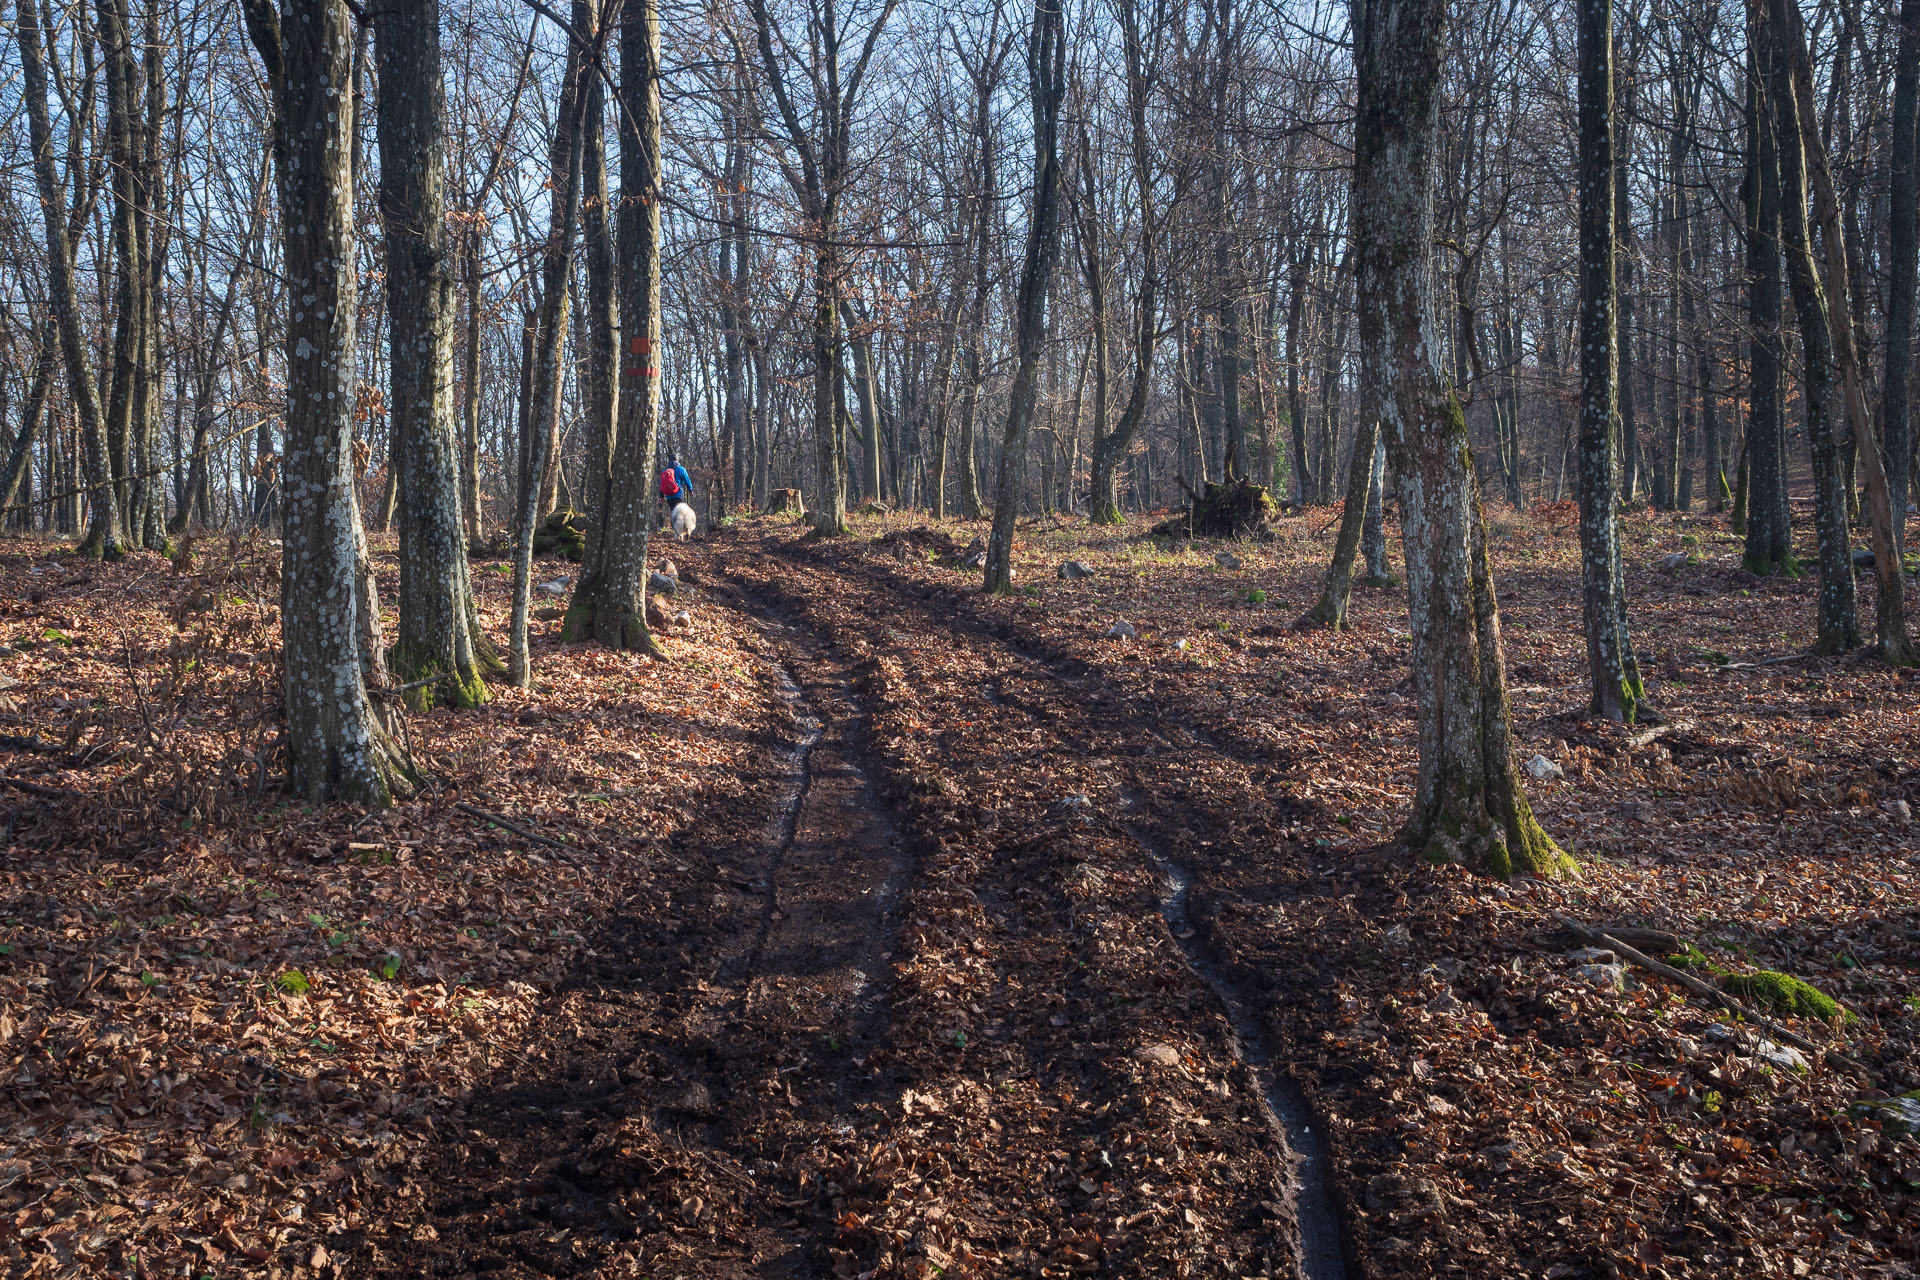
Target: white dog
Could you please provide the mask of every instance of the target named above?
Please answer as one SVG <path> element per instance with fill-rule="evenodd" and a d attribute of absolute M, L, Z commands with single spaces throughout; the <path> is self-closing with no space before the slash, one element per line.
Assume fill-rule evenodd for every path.
<path fill-rule="evenodd" d="M 696 529 L 697 517 L 693 508 L 685 502 L 680 502 L 673 507 L 670 514 L 670 521 L 677 541 L 687 541 Z"/>

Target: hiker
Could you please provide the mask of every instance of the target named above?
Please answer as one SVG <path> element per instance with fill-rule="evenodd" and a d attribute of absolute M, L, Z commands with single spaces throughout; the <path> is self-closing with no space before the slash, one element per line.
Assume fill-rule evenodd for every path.
<path fill-rule="evenodd" d="M 660 515 L 662 529 L 670 523 L 673 507 L 682 503 L 691 504 L 693 494 L 690 476 L 675 454 L 670 456 L 659 477 Z"/>

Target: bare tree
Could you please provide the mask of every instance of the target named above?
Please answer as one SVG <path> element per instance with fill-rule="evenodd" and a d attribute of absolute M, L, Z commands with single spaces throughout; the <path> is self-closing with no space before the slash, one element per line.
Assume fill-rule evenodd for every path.
<path fill-rule="evenodd" d="M 354 353 L 358 318 L 351 169 L 352 94 L 353 23 L 345 0 L 297 0 L 284 16 L 267 0 L 245 0 L 246 20 L 274 98 L 273 129 L 287 282 L 286 364 L 287 378 L 282 614 L 287 740 L 295 792 L 313 803 L 337 798 L 381 808 L 416 785 L 412 768 L 375 711 L 368 683 L 384 683 L 378 604 L 368 566 L 353 474 Z"/>
<path fill-rule="evenodd" d="M 1032 425 L 1041 348 L 1045 338 L 1048 294 L 1058 253 L 1059 207 L 1062 194 L 1058 145 L 1059 118 L 1065 93 L 1065 36 L 1061 0 L 1037 0 L 1027 50 L 1036 159 L 1033 198 L 1018 297 L 1016 324 L 1016 370 L 1010 397 L 996 484 L 992 531 L 984 568 L 984 589 L 1002 594 L 1012 590 L 1011 553 L 1014 527 L 1023 494 L 1028 438 Z"/>
<path fill-rule="evenodd" d="M 381 164 L 380 201 L 386 240 L 386 294 L 389 329 L 389 414 L 399 521 L 399 624 L 391 666 L 404 684 L 440 677 L 409 692 L 411 705 L 480 706 L 488 698 L 482 674 L 499 666 L 479 629 L 470 582 L 460 498 L 451 388 L 453 248 L 449 243 L 445 202 L 445 95 L 440 53 L 438 0 L 395 0 L 379 14 L 377 129 Z"/>
<path fill-rule="evenodd" d="M 1615 297 L 1615 224 L 1619 212 L 1615 195 L 1612 0 L 1578 0 L 1578 126 L 1581 302 L 1579 322 L 1580 384 L 1578 463 L 1576 471 L 1582 551 L 1583 618 L 1594 712 L 1616 722 L 1634 722 L 1646 698 L 1627 627 L 1624 580 L 1619 539 L 1619 453 Z"/>
<path fill-rule="evenodd" d="M 75 233 L 54 161 L 46 67 L 39 11 L 33 0 L 18 5 L 18 34 L 34 170 L 45 228 L 50 292 L 67 379 L 69 397 L 76 411 L 85 462 L 89 518 L 79 549 L 83 555 L 118 560 L 123 551 L 119 510 L 109 459 L 109 449 L 97 386 L 88 363 L 89 344 L 80 320 L 73 245 Z"/>
<path fill-rule="evenodd" d="M 1448 0 L 1362 0 L 1353 7 L 1358 84 L 1352 211 L 1363 376 L 1376 384 L 1389 456 L 1399 478 L 1420 722 L 1420 772 L 1405 838 L 1432 858 L 1463 862 L 1497 875 L 1558 873 L 1568 861 L 1532 816 L 1513 757 L 1504 654 L 1479 495 L 1461 406 L 1441 380 L 1426 262 L 1433 237 L 1434 149 Z"/>

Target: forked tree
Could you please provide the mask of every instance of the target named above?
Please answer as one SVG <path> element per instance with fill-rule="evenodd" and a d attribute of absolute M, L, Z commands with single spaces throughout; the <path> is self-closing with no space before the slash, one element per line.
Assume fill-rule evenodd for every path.
<path fill-rule="evenodd" d="M 663 654 L 644 619 L 648 545 L 656 499 L 652 481 L 660 418 L 661 184 L 660 28 L 657 0 L 628 0 L 620 15 L 620 194 L 616 231 L 621 332 L 616 429 L 601 509 L 589 515 L 596 527 L 597 562 L 585 569 L 569 604 L 561 635 L 568 641 L 596 640 L 609 646 Z"/>

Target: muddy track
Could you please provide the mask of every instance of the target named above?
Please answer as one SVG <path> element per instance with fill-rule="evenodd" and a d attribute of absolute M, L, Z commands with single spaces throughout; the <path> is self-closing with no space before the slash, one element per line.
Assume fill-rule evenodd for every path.
<path fill-rule="evenodd" d="M 859 708 L 841 668 L 804 631 L 762 614 L 756 649 L 790 712 L 790 724 L 771 726 L 752 805 L 697 814 L 658 862 L 654 886 L 612 918 L 547 1006 L 521 1059 L 490 1091 L 461 1100 L 442 1129 L 443 1147 L 416 1162 L 415 1174 L 434 1183 L 433 1226 L 405 1239 L 369 1238 L 357 1250 L 372 1275 L 422 1275 L 779 1277 L 829 1274 L 834 1215 L 823 1185 L 788 1155 L 823 1130 L 846 1129 L 868 1085 L 870 1051 L 887 1036 L 883 967 L 897 923 L 890 914 L 911 861 L 858 759 Z"/>
<path fill-rule="evenodd" d="M 986 653 L 993 664 L 975 686 L 989 713 L 1010 721 L 1008 713 L 1048 722 L 1061 751 L 1125 769 L 1124 791 L 1165 791 L 1164 780 L 1135 763 L 1142 754 L 1210 755 L 1264 775 L 1281 756 L 1264 743 L 1254 744 L 1257 761 L 1248 762 L 1205 725 L 1165 719 L 1149 699 L 1127 691 L 1083 661 L 1024 635 L 1017 625 L 980 617 L 958 592 L 950 596 L 873 562 L 835 554 L 831 559 L 833 575 L 851 587 L 865 586 L 886 605 L 888 620 L 910 628 L 910 618 Z M 1227 1038 L 1260 1112 L 1257 1118 L 1277 1166 L 1275 1210 L 1286 1220 L 1288 1271 L 1312 1279 L 1347 1275 L 1342 1225 L 1328 1181 L 1328 1148 L 1310 1103 L 1269 1046 L 1272 1036 L 1221 958 L 1188 919 L 1189 872 L 1173 860 L 1152 828 L 1164 821 L 1165 796 L 1124 824 L 1093 822 L 1105 831 L 1069 836 L 1063 844 L 1086 844 L 1097 834 L 1124 836 L 1135 858 L 1155 868 L 1156 892 L 1139 905 L 1159 908 L 1154 924 L 1161 935 L 1176 942 L 1187 969 L 1205 983 L 1227 1028 Z M 802 562 L 815 559 L 810 550 L 786 549 L 788 556 Z M 1072 716 L 1063 716 L 1057 699 L 1071 703 Z M 1158 877 L 1168 878 L 1174 887 L 1160 891 Z"/>

